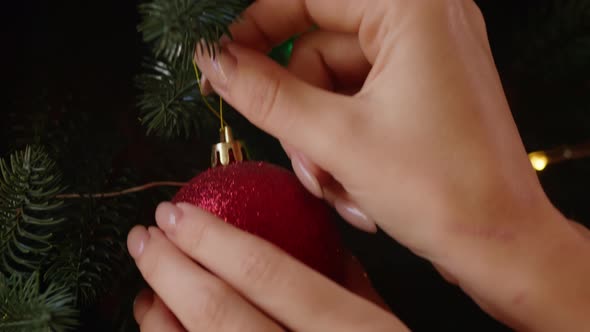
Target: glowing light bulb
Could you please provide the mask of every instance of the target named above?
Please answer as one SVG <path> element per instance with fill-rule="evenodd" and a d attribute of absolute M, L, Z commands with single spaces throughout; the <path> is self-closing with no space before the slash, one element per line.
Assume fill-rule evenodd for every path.
<path fill-rule="evenodd" d="M 535 170 L 539 171 L 543 171 L 547 166 L 549 162 L 549 160 L 545 153 L 541 152 L 534 152 L 529 154 L 529 158 L 532 165 Z"/>

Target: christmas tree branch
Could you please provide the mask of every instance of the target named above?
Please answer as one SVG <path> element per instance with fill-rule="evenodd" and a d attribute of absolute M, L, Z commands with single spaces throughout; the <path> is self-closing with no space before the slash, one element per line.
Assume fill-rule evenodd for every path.
<path fill-rule="evenodd" d="M 30 272 L 36 270 L 41 262 L 54 246 L 53 229 L 65 220 L 61 214 L 62 202 L 54 198 L 62 192 L 61 179 L 61 174 L 56 165 L 42 147 L 34 146 L 14 153 L 6 159 L 0 159 L 0 259 L 2 263 L 0 269 L 11 273 Z"/>
<path fill-rule="evenodd" d="M 16 328 L 23 328 L 31 326 L 38 326 L 46 324 L 50 321 L 50 317 L 46 316 L 42 317 L 31 319 L 19 321 L 14 322 L 2 323 L 1 327 L 7 329 Z"/>
<path fill-rule="evenodd" d="M 77 193 L 69 194 L 64 194 L 56 196 L 56 198 L 61 199 L 66 199 L 89 198 L 111 198 L 139 192 L 147 190 L 156 187 L 181 187 L 187 184 L 184 182 L 161 181 L 157 182 L 153 182 L 138 186 L 119 191 L 113 192 L 104 193 L 84 194 Z"/>
<path fill-rule="evenodd" d="M 143 36 L 144 41 L 151 46 L 154 57 L 145 64 L 148 71 L 137 78 L 137 86 L 142 92 L 138 103 L 141 123 L 147 127 L 147 133 L 166 138 L 189 137 L 200 130 L 203 119 L 203 111 L 212 110 L 218 118 L 219 116 L 197 89 L 197 81 L 190 65 L 198 44 L 201 51 L 214 55 L 219 51 L 219 40 L 224 35 L 231 38 L 230 25 L 238 20 L 242 12 L 255 1 L 252 0 L 147 0 L 138 7 L 143 20 L 138 27 Z"/>
<path fill-rule="evenodd" d="M 0 331 L 50 331 L 63 332 L 72 330 L 78 323 L 78 310 L 73 307 L 74 299 L 66 287 L 61 286 L 57 283 L 53 283 L 46 287 L 42 287 L 38 273 L 34 272 L 30 277 L 14 276 L 8 277 L 0 273 Z"/>
<path fill-rule="evenodd" d="M 75 296 L 76 305 L 84 308 L 94 305 L 122 277 L 121 273 L 128 263 L 128 256 L 125 244 L 127 234 L 131 226 L 136 223 L 138 203 L 135 194 L 104 199 L 92 198 L 88 196 L 84 196 L 68 204 L 68 222 L 55 232 L 59 234 L 60 243 L 54 252 L 50 264 L 43 274 L 45 282 L 54 282 L 68 285 L 71 293 Z M 119 182 L 125 180 L 119 180 L 114 183 L 110 182 L 118 190 L 124 189 Z"/>
<path fill-rule="evenodd" d="M 153 45 L 153 49 L 156 56 L 174 62 L 185 53 L 194 53 L 197 40 L 203 42 L 211 54 L 215 53 L 220 37 L 224 34 L 230 36 L 229 26 L 238 19 L 239 15 L 254 1 L 251 0 L 150 0 L 140 5 L 139 10 L 143 20 L 137 29 L 143 34 L 144 41 Z"/>
<path fill-rule="evenodd" d="M 167 61 L 155 59 L 147 60 L 144 65 L 148 71 L 137 78 L 137 86 L 142 92 L 138 103 L 141 123 L 147 127 L 147 133 L 167 138 L 188 137 L 199 130 L 203 112 L 208 111 L 198 88 L 198 83 L 191 64 L 192 54 L 184 56 L 181 60 L 172 63 Z"/>

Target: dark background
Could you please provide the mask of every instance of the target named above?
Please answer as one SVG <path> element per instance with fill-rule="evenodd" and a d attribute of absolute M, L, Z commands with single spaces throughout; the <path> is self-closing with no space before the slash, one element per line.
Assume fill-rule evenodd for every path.
<path fill-rule="evenodd" d="M 48 1 L 32 0 L 2 5 L 2 74 L 7 95 L 2 99 L 0 123 L 1 127 L 0 156 L 4 156 L 21 138 L 35 129 L 21 124 L 42 113 L 55 122 L 65 113 L 78 111 L 93 114 L 97 117 L 85 127 L 78 128 L 80 137 L 91 136 L 96 132 L 116 132 L 125 144 L 119 146 L 119 153 L 125 156 L 126 164 L 148 180 L 152 171 L 148 164 L 162 162 L 145 147 L 158 142 L 144 137 L 144 130 L 138 124 L 135 105 L 138 91 L 134 88 L 134 76 L 139 73 L 142 56 L 148 52 L 135 28 L 139 21 L 135 1 Z M 590 141 L 590 105 L 588 72 L 588 57 L 578 58 L 566 51 L 577 43 L 581 33 L 589 34 L 588 25 L 581 31 L 564 27 L 565 23 L 554 17 L 555 9 L 551 1 L 479 1 L 487 20 L 493 49 L 515 117 L 529 151 Z M 376 285 L 396 313 L 415 331 L 448 330 L 503 331 L 503 327 L 492 320 L 456 288 L 445 283 L 429 264 L 417 258 L 381 234 L 377 237 L 363 235 L 348 229 L 346 233 L 354 249 L 369 271 Z M 546 191 L 557 206 L 569 217 L 584 222 L 590 221 L 587 199 L 589 184 L 590 159 L 549 166 L 540 176 Z M 175 143 L 171 148 L 208 157 L 209 145 L 214 138 Z M 102 142 L 88 138 L 88 147 Z M 498 280 L 498 286 L 507 281 Z"/>

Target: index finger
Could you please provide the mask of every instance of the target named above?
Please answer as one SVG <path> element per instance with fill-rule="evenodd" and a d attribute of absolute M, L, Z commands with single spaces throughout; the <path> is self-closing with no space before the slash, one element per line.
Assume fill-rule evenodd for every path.
<path fill-rule="evenodd" d="M 353 331 L 374 330 L 379 325 L 379 330 L 398 331 L 406 331 L 405 326 L 392 315 L 370 302 L 349 292 L 265 241 L 252 235 L 239 230 L 211 215 L 189 204 L 181 203 L 175 206 L 167 203 L 159 206 L 156 215 L 158 224 L 178 247 L 210 271 L 224 280 L 251 302 L 290 330 L 311 332 L 320 331 Z"/>
<path fill-rule="evenodd" d="M 374 7 L 382 0 L 274 0 L 257 0 L 244 12 L 241 19 L 229 28 L 235 41 L 246 46 L 262 51 L 267 51 L 291 37 L 304 32 L 316 25 L 325 30 L 340 32 L 359 32 L 363 16 L 370 5 Z"/>

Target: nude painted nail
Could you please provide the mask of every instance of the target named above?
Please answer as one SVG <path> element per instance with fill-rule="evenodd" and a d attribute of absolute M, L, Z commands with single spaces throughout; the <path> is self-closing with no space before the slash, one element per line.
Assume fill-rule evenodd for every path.
<path fill-rule="evenodd" d="M 334 205 L 335 208 L 340 215 L 351 224 L 356 227 L 364 231 L 371 233 L 377 233 L 377 227 L 374 221 L 373 221 L 363 212 L 360 209 L 356 204 L 343 200 L 337 200 Z"/>
<path fill-rule="evenodd" d="M 304 161 L 300 155 L 296 153 L 292 153 L 292 162 L 293 170 L 305 188 L 316 197 L 320 198 L 324 195 L 320 184 L 318 180 L 312 173 L 306 165 Z"/>
<path fill-rule="evenodd" d="M 219 89 L 224 89 L 226 86 L 228 81 L 231 77 L 237 65 L 237 60 L 234 55 L 230 52 L 229 48 L 225 47 L 219 52 L 214 55 L 210 55 L 207 51 L 203 52 L 197 50 L 195 57 L 198 66 L 212 87 L 219 92 Z"/>
<path fill-rule="evenodd" d="M 165 232 L 170 232 L 174 230 L 181 219 L 183 215 L 182 210 L 174 204 L 167 202 L 165 202 L 160 204 L 156 210 L 156 221 L 159 227 Z"/>
<path fill-rule="evenodd" d="M 144 251 L 146 245 L 150 238 L 149 234 L 145 227 L 139 226 L 133 229 L 129 234 L 127 243 L 129 252 L 132 257 L 136 259 L 141 256 Z"/>
<path fill-rule="evenodd" d="M 200 91 L 202 96 L 207 96 L 213 93 L 214 91 L 210 83 L 205 74 L 202 74 L 200 81 L 200 85 L 201 91 Z"/>

